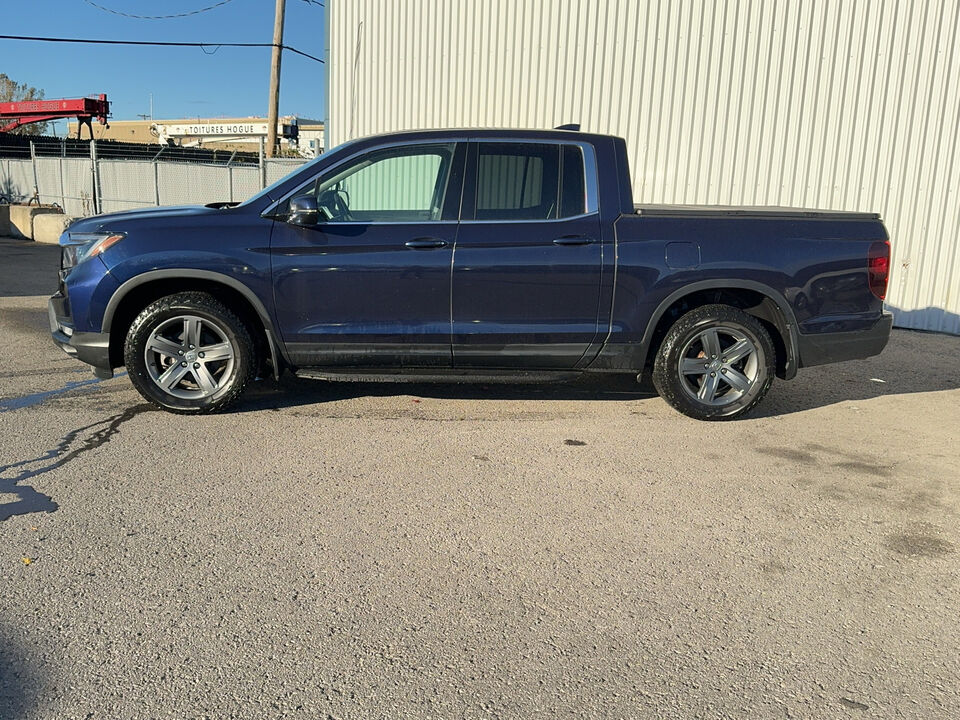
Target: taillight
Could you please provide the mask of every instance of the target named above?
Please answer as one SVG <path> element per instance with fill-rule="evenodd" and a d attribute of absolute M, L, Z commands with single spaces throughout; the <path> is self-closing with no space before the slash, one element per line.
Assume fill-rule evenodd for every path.
<path fill-rule="evenodd" d="M 870 291 L 878 298 L 883 300 L 887 290 L 889 275 L 890 246 L 889 241 L 878 241 L 871 244 L 868 255 L 868 278 Z"/>

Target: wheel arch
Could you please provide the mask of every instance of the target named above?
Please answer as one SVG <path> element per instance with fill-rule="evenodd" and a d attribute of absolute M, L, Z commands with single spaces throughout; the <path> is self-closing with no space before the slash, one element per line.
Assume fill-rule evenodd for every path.
<path fill-rule="evenodd" d="M 122 365 L 124 339 L 132 321 L 141 310 L 156 299 L 177 292 L 195 290 L 206 291 L 226 301 L 247 322 L 258 341 L 263 342 L 263 350 L 270 358 L 274 376 L 279 377 L 281 366 L 288 363 L 277 337 L 273 323 L 264 305 L 249 287 L 232 277 L 217 272 L 191 269 L 164 269 L 143 273 L 123 282 L 107 303 L 103 318 L 102 332 L 110 336 L 110 360 L 113 367 Z"/>
<path fill-rule="evenodd" d="M 771 333 L 777 352 L 777 376 L 786 379 L 791 379 L 796 375 L 798 364 L 798 351 L 797 326 L 793 312 L 785 297 L 775 289 L 762 283 L 748 280 L 730 280 L 718 279 L 696 282 L 678 289 L 666 297 L 657 307 L 651 317 L 641 341 L 641 354 L 645 367 L 651 364 L 666 333 L 680 315 L 702 305 L 717 303 L 732 305 L 759 319 Z"/>

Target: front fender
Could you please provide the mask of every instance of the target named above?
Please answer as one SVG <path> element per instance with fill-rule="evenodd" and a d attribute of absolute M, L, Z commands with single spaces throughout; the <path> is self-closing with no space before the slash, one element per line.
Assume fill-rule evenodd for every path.
<path fill-rule="evenodd" d="M 102 332 L 110 332 L 117 311 L 126 296 L 134 289 L 148 283 L 161 280 L 201 279 L 222 284 L 240 293 L 252 306 L 267 329 L 273 332 L 274 324 L 272 317 L 266 306 L 252 289 L 236 278 L 226 274 L 210 270 L 175 268 L 148 271 L 134 276 L 120 284 L 106 305 L 103 317 Z"/>

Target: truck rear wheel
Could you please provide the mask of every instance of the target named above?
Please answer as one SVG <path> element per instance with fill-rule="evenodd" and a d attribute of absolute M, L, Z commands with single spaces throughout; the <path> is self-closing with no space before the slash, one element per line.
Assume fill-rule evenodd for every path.
<path fill-rule="evenodd" d="M 660 396 L 676 409 L 693 418 L 703 420 L 731 420 L 749 412 L 769 390 L 775 373 L 775 349 L 768 331 L 757 319 L 742 311 L 727 305 L 715 304 L 696 308 L 679 318 L 668 332 L 659 349 L 654 363 L 653 382 Z"/>
<path fill-rule="evenodd" d="M 183 292 L 161 298 L 147 306 L 134 320 L 127 334 L 124 349 L 125 364 L 132 382 L 142 396 L 165 411 L 183 414 L 195 414 L 219 411 L 237 399 L 254 376 L 255 364 L 254 345 L 248 330 L 240 318 L 219 300 L 204 292 Z"/>

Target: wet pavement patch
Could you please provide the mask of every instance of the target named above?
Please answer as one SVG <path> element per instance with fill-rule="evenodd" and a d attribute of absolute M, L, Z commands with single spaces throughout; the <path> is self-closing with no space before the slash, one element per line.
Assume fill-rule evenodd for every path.
<path fill-rule="evenodd" d="M 860 474 L 872 475 L 879 477 L 891 477 L 891 467 L 860 461 L 847 461 L 833 464 L 836 468 L 848 470 Z"/>
<path fill-rule="evenodd" d="M 0 466 L 0 495 L 11 494 L 17 496 L 17 500 L 0 504 L 0 522 L 15 516 L 38 512 L 54 512 L 59 508 L 55 500 L 23 482 L 66 465 L 80 455 L 103 445 L 116 435 L 121 425 L 139 414 L 153 410 L 152 405 L 142 404 L 130 408 L 118 414 L 67 433 L 55 447 L 34 458 Z M 93 431 L 81 440 L 79 445 L 70 450 L 71 446 L 87 431 Z"/>
<path fill-rule="evenodd" d="M 810 453 L 804 451 L 787 448 L 775 447 L 757 447 L 756 451 L 763 454 L 800 464 L 814 464 L 817 460 L 815 456 Z"/>
<path fill-rule="evenodd" d="M 917 557 L 935 557 L 949 554 L 955 551 L 954 544 L 929 534 L 919 533 L 902 533 L 900 534 L 892 534 L 885 537 L 884 542 L 885 547 L 893 552 L 901 555 Z"/>
<path fill-rule="evenodd" d="M 87 380 L 68 382 L 62 387 L 21 396 L 0 399 L 0 412 L 7 412 L 21 409 L 38 404 L 49 398 L 63 393 L 82 388 L 87 388 L 104 381 L 98 378 L 92 378 Z"/>

